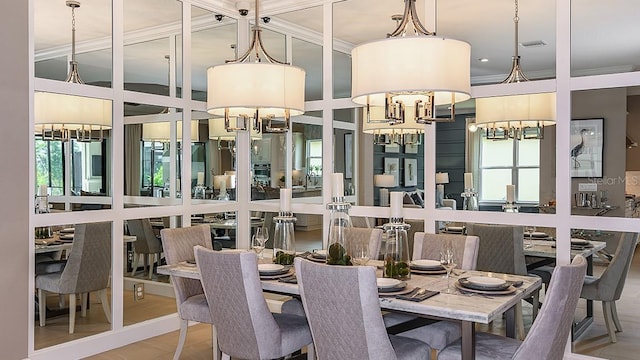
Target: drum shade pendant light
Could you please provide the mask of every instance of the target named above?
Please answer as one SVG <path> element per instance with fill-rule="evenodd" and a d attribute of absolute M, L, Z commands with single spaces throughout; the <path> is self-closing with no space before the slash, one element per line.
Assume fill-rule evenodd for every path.
<path fill-rule="evenodd" d="M 409 122 L 424 124 L 440 121 L 454 121 L 455 103 L 470 99 L 470 45 L 462 41 L 440 37 L 423 26 L 416 13 L 415 0 L 405 0 L 404 12 L 398 23 L 397 28 L 384 39 L 359 45 L 352 50 L 352 101 L 365 107 L 364 123 L 381 123 L 388 128 Z M 450 105 L 450 118 L 436 118 L 435 105 Z M 414 36 L 407 34 L 409 23 L 414 27 Z"/>
<path fill-rule="evenodd" d="M 484 129 L 487 139 L 498 140 L 511 138 L 519 140 L 524 139 L 543 139 L 545 126 L 554 125 L 556 121 L 556 98 L 555 93 L 540 93 L 538 94 L 531 94 L 495 97 L 476 99 L 476 127 Z M 518 49 L 519 45 L 519 34 L 518 25 L 519 21 L 518 8 L 518 0 L 515 0 L 515 15 L 513 19 L 515 26 L 515 53 L 512 59 L 512 68 L 509 75 L 502 83 L 516 83 L 529 81 L 522 71 Z"/>
<path fill-rule="evenodd" d="M 35 134 L 45 140 L 58 140 L 67 141 L 71 138 L 84 142 L 103 139 L 105 130 L 111 129 L 112 113 L 111 101 L 102 99 L 43 92 L 37 92 L 34 96 L 34 106 Z M 75 51 L 75 10 L 81 6 L 79 1 L 66 1 L 66 6 L 71 7 L 72 19 L 72 35 L 70 68 L 66 81 L 71 83 L 84 84 L 79 74 Z"/>
<path fill-rule="evenodd" d="M 251 118 L 255 130 L 261 131 L 263 122 L 265 123 L 265 131 L 281 133 L 286 132 L 290 129 L 290 116 L 301 115 L 304 111 L 305 70 L 277 60 L 269 55 L 262 44 L 259 11 L 259 1 L 255 0 L 255 16 L 250 48 L 242 55 L 222 65 L 210 67 L 207 72 L 207 112 L 224 117 L 225 130 L 230 131 L 249 130 Z M 253 62 L 244 62 L 253 54 Z M 262 62 L 263 56 L 268 62 Z M 275 122 L 282 122 L 279 127 Z"/>

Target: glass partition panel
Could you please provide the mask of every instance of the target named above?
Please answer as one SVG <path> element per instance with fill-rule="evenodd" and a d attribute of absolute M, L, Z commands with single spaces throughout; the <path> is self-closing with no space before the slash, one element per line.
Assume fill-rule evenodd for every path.
<path fill-rule="evenodd" d="M 112 102 L 108 100 L 43 92 L 37 92 L 34 99 L 35 137 L 35 162 L 37 206 L 37 213 L 46 213 L 52 210 L 62 210 L 67 211 L 105 209 L 111 207 L 111 146 Z"/>
<path fill-rule="evenodd" d="M 294 160 L 292 177 L 294 202 L 317 203 L 322 203 L 323 154 L 322 123 L 321 112 L 307 112 L 305 115 L 294 118 L 293 131 Z"/>
<path fill-rule="evenodd" d="M 82 2 L 80 6 L 74 9 L 75 15 L 72 15 L 72 9 L 63 2 L 55 2 L 43 0 L 36 0 L 34 4 L 34 43 L 35 71 L 36 77 L 64 81 L 69 73 L 69 63 L 72 59 L 71 49 L 72 35 L 72 23 L 75 23 L 76 59 L 80 78 L 84 83 L 97 86 L 111 87 L 112 59 L 111 22 L 112 7 L 111 0 L 99 0 L 87 2 Z"/>
<path fill-rule="evenodd" d="M 182 3 L 174 0 L 151 1 L 151 0 L 138 1 L 126 0 L 124 4 L 125 45 L 124 50 L 124 75 L 125 89 L 140 92 L 181 97 L 182 71 L 182 35 L 181 31 Z"/>
<path fill-rule="evenodd" d="M 638 137 L 633 119 L 640 116 L 640 112 L 635 110 L 634 103 L 636 96 L 630 95 L 634 89 L 620 88 L 572 91 L 571 154 L 572 214 L 577 215 L 617 217 L 635 217 L 636 194 L 640 194 L 634 181 L 640 168 L 635 165 L 634 156 L 638 149 L 632 145 Z"/>
<path fill-rule="evenodd" d="M 322 63 L 322 46 L 311 42 L 293 38 L 292 43 L 292 51 L 293 53 L 292 64 L 304 69 L 306 73 L 305 82 L 305 101 L 321 100 L 323 98 Z"/>
<path fill-rule="evenodd" d="M 640 44 L 640 37 L 636 36 L 637 20 L 634 15 L 640 11 L 640 3 L 632 1 L 617 1 L 604 3 L 591 1 L 587 2 L 571 2 L 571 76 L 583 76 L 637 71 L 637 49 Z M 589 29 L 599 29 L 595 34 Z"/>
<path fill-rule="evenodd" d="M 94 335 L 111 330 L 111 290 L 110 286 L 112 243 L 112 223 L 67 224 L 35 228 L 35 272 L 36 276 L 35 285 L 37 289 L 32 306 L 36 307 L 35 320 L 41 326 L 34 326 L 34 346 L 36 350 Z M 83 301 L 86 301 L 86 316 L 77 314 L 74 322 L 70 322 L 70 311 L 78 311 Z M 84 290 L 67 284 L 83 284 L 96 290 L 88 294 L 79 294 Z M 91 271 L 78 271 L 91 268 Z M 67 296 L 68 292 L 77 293 Z"/>
<path fill-rule="evenodd" d="M 355 117 L 355 109 L 338 109 L 333 111 L 333 115 L 334 119 L 333 123 L 334 131 L 333 150 L 334 158 L 334 172 L 342 173 L 345 181 L 344 187 L 345 191 L 345 196 L 353 196 L 347 200 L 355 202 L 357 198 L 356 193 L 357 177 L 356 173 L 358 158 L 356 154 L 357 147 L 356 128 L 352 125 Z"/>
<path fill-rule="evenodd" d="M 192 38 L 191 42 L 192 88 L 192 99 L 202 101 L 206 101 L 207 86 L 207 67 L 224 64 L 226 60 L 233 60 L 236 56 L 237 21 L 227 17 L 223 17 L 218 20 L 220 16 L 206 10 L 192 6 Z"/>
<path fill-rule="evenodd" d="M 125 103 L 125 150 L 124 193 L 126 206 L 147 206 L 180 204 L 182 200 L 178 191 L 182 148 L 181 141 L 171 140 L 176 138 L 173 134 L 182 133 L 182 114 L 181 109 L 162 107 L 149 105 Z"/>
<path fill-rule="evenodd" d="M 158 274 L 157 267 L 167 263 L 162 253 L 164 251 L 160 236 L 160 231 L 165 228 L 172 228 L 181 227 L 182 221 L 182 216 L 166 216 L 168 217 L 154 218 L 128 219 L 125 223 L 124 251 L 125 257 L 123 262 L 124 266 L 123 299 L 123 324 L 127 326 L 177 312 L 174 291 L 169 279 L 169 275 Z"/>

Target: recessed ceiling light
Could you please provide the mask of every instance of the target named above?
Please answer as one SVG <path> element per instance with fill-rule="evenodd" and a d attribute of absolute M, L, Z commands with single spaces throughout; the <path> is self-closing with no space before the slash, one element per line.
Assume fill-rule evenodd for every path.
<path fill-rule="evenodd" d="M 539 47 L 546 46 L 548 43 L 546 41 L 542 40 L 532 40 L 534 41 L 521 42 L 520 45 L 521 46 L 525 48 L 534 47 Z"/>
<path fill-rule="evenodd" d="M 490 60 L 487 58 L 479 58 L 478 61 L 483 62 L 487 62 Z"/>

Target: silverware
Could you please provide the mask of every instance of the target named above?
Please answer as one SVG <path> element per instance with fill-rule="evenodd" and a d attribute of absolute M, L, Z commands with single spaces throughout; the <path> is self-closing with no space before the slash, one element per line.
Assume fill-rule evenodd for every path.
<path fill-rule="evenodd" d="M 417 288 L 415 289 L 420 289 L 410 296 L 410 298 L 416 298 L 426 293 L 427 291 L 427 289 L 421 289 Z"/>

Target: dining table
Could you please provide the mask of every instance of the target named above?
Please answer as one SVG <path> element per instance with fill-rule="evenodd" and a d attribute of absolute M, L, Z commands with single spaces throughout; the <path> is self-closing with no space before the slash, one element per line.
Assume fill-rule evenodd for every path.
<path fill-rule="evenodd" d="M 382 310 L 398 312 L 431 319 L 457 321 L 460 325 L 462 333 L 462 360 L 475 359 L 475 323 L 488 324 L 495 320 L 501 319 L 504 313 L 506 320 L 506 335 L 513 338 L 516 336 L 515 316 L 515 308 L 522 300 L 531 296 L 541 288 L 541 278 L 534 276 L 524 276 L 473 271 L 455 270 L 449 280 L 441 275 L 411 274 L 411 278 L 406 280 L 407 289 L 419 288 L 439 292 L 438 294 L 422 301 L 409 301 L 380 293 L 379 302 Z M 506 280 L 518 285 L 517 289 L 513 287 L 507 294 L 487 292 L 468 292 L 463 290 L 456 284 L 459 278 L 467 278 L 471 276 L 492 277 Z M 158 273 L 172 276 L 196 279 L 200 279 L 200 274 L 196 266 L 187 262 L 182 262 L 177 264 L 158 266 Z M 262 279 L 261 284 L 263 291 L 294 296 L 299 296 L 299 289 L 296 283 L 280 281 L 276 279 Z M 378 277 L 382 277 L 382 261 L 370 261 L 367 266 L 377 266 Z M 261 262 L 270 261 L 261 258 Z"/>

